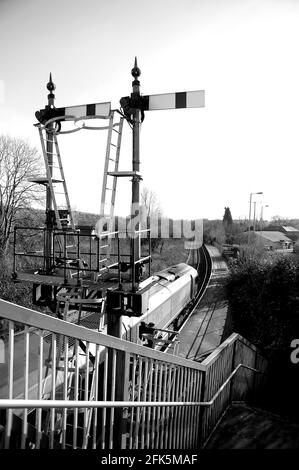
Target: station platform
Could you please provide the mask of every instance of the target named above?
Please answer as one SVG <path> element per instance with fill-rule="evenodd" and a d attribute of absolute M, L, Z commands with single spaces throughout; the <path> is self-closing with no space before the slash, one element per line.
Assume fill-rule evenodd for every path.
<path fill-rule="evenodd" d="M 178 356 L 197 361 L 201 361 L 221 343 L 222 338 L 227 315 L 227 303 L 224 292 L 223 284 L 228 273 L 228 268 L 218 249 L 213 246 L 207 246 L 207 248 L 212 260 L 212 270 L 210 280 L 204 294 L 197 307 L 182 329 L 179 335 L 179 341 Z"/>

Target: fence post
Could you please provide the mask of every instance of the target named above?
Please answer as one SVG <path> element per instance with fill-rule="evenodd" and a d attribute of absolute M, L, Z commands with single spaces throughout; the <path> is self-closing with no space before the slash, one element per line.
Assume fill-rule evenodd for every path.
<path fill-rule="evenodd" d="M 238 339 L 236 339 L 233 344 L 232 362 L 231 373 L 234 371 L 235 367 L 235 362 L 236 350 Z M 229 398 L 229 404 L 231 404 L 233 400 L 233 388 L 235 376 L 233 377 L 232 378 L 230 383 Z"/>
<path fill-rule="evenodd" d="M 116 375 L 115 398 L 116 401 L 128 401 L 129 377 L 129 366 L 130 356 L 128 352 L 118 350 L 116 356 Z M 114 427 L 115 429 L 114 448 L 119 449 L 126 449 L 127 433 L 127 429 L 128 409 L 122 408 L 115 408 L 115 416 Z"/>
<path fill-rule="evenodd" d="M 199 413 L 199 424 L 198 422 L 199 430 L 199 448 L 203 447 L 205 435 L 204 431 L 204 424 L 205 426 L 204 420 L 206 412 L 206 407 L 201 405 Z M 204 403 L 206 396 L 206 377 L 207 371 L 203 371 L 202 373 L 201 384 L 200 401 Z"/>
<path fill-rule="evenodd" d="M 108 350 L 108 366 L 107 389 L 107 400 L 112 400 L 112 396 L 114 401 L 128 401 L 129 391 L 128 393 L 129 385 L 129 367 L 130 355 L 127 351 L 116 350 L 115 365 L 114 374 L 113 371 L 113 350 Z M 113 449 L 121 449 L 126 448 L 127 428 L 127 422 L 128 410 L 123 408 L 114 408 L 113 430 L 108 427 L 106 429 L 106 446 L 108 449 L 109 443 L 109 437 L 112 430 L 113 440 Z M 107 410 L 107 423 L 109 423 L 112 411 L 112 407 Z"/>

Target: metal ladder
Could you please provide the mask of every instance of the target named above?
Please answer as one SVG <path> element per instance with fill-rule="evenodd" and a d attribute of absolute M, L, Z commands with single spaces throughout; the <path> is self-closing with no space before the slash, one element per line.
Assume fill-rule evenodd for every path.
<path fill-rule="evenodd" d="M 82 316 L 82 311 L 84 311 L 84 306 L 88 305 L 94 307 L 94 311 L 91 315 L 98 313 L 98 320 L 97 327 L 98 331 L 102 331 L 104 328 L 105 302 L 105 298 L 97 297 L 98 290 L 88 289 L 88 294 L 83 286 L 70 286 L 64 288 L 63 292 L 57 294 L 56 316 L 66 321 L 70 321 L 79 325 L 81 324 Z M 70 320 L 67 315 L 72 311 L 78 313 L 77 319 Z M 71 310 L 69 305 L 73 306 Z"/>
<path fill-rule="evenodd" d="M 38 127 L 43 155 L 46 169 L 46 178 L 35 178 L 33 182 L 46 185 L 49 187 L 53 204 L 55 215 L 55 221 L 58 229 L 60 230 L 64 227 L 69 225 L 71 229 L 75 230 L 74 220 L 71 208 L 64 171 L 63 168 L 56 132 L 53 131 L 51 140 L 47 139 L 47 132 L 46 128 L 39 124 Z M 55 151 L 51 153 L 52 163 L 49 162 L 47 147 L 47 142 L 53 142 L 55 146 Z M 59 185 L 59 191 L 57 191 L 57 185 Z"/>
<path fill-rule="evenodd" d="M 117 119 L 118 115 L 116 111 L 112 111 L 110 116 L 105 159 L 102 187 L 101 200 L 100 219 L 96 226 L 96 232 L 100 240 L 99 251 L 99 269 L 100 273 L 107 270 L 110 258 L 111 250 L 111 238 L 108 234 L 112 232 L 113 228 L 113 219 L 116 194 L 117 181 L 119 162 L 123 125 L 124 118 L 120 116 L 118 121 Z"/>

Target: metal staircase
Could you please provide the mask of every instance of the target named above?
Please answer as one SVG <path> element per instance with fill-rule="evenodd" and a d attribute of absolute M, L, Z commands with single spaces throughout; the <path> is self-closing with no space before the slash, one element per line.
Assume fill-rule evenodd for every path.
<path fill-rule="evenodd" d="M 67 286 L 58 293 L 56 297 L 57 301 L 56 308 L 56 317 L 80 325 L 80 324 L 94 330 L 100 331 L 104 329 L 104 317 L 106 304 L 105 301 L 105 297 L 100 296 L 100 291 L 96 288 L 88 288 L 81 286 Z"/>
<path fill-rule="evenodd" d="M 199 449 L 204 446 L 226 409 L 232 404 L 240 401 L 254 403 L 265 384 L 267 363 L 254 346 L 235 332 L 201 363 L 164 353 L 102 333 L 95 332 L 81 326 L 67 323 L 55 318 L 5 301 L 0 299 L 0 316 L 9 321 L 8 356 L 8 370 L 6 399 L 0 399 L 0 409 L 7 409 L 0 424 L 4 427 L 4 448 L 42 448 L 91 447 L 96 449 Z M 19 322 L 26 328 L 22 334 L 16 332 L 16 326 Z M 45 353 L 50 339 L 52 346 L 45 364 Z M 29 363 L 36 356 L 36 370 L 30 370 Z M 14 417 L 17 409 L 22 422 L 17 422 Z M 21 377 L 16 377 L 15 370 L 21 370 Z M 30 425 L 35 427 L 36 432 L 30 432 Z M 25 351 L 20 357 L 16 354 L 21 350 Z M 36 400 L 36 383 L 39 389 Z M 59 350 L 60 340 L 64 346 Z M 46 414 L 48 418 L 44 427 Z"/>

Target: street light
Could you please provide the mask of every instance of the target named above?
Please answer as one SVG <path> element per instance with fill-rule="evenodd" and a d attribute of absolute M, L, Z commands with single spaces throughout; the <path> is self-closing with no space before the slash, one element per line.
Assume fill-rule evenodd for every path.
<path fill-rule="evenodd" d="M 252 195 L 259 195 L 264 193 L 262 192 L 252 192 L 254 193 L 250 193 L 249 211 L 249 219 L 248 236 L 248 244 L 249 242 L 250 232 L 251 216 L 251 207 L 252 199 Z"/>
<path fill-rule="evenodd" d="M 261 213 L 260 218 L 261 230 L 263 227 L 262 228 L 263 221 L 263 211 L 264 207 L 267 208 L 270 206 L 268 205 L 262 205 L 261 209 Z"/>
<path fill-rule="evenodd" d="M 254 207 L 253 222 L 253 231 L 255 231 L 256 225 L 256 201 L 253 202 Z"/>

